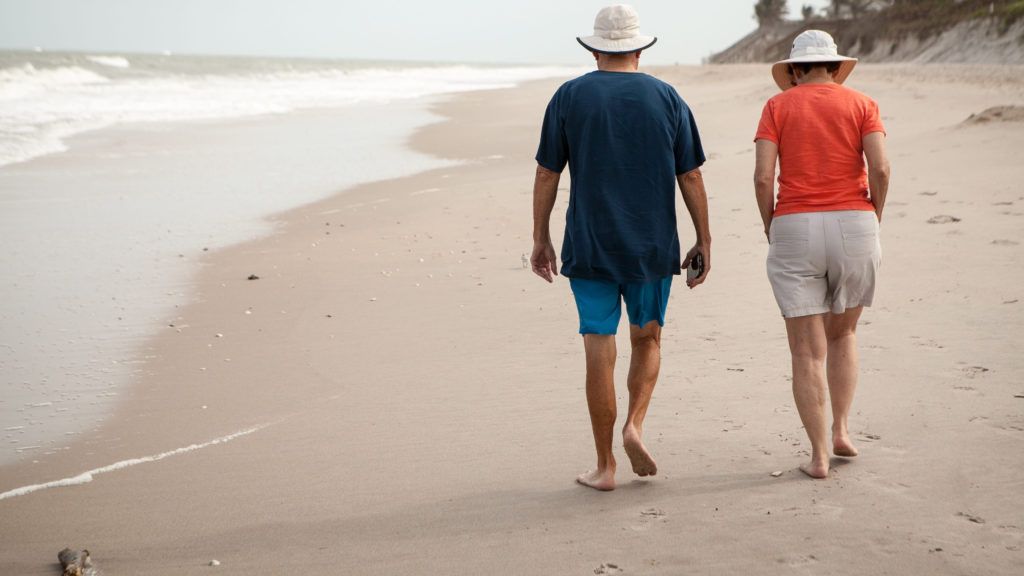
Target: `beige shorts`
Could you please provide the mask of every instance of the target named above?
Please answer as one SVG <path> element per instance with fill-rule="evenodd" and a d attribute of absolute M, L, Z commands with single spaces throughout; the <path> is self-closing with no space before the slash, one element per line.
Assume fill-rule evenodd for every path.
<path fill-rule="evenodd" d="M 871 305 L 875 289 L 877 272 L 882 258 L 877 217 L 873 211 L 853 210 L 791 214 L 774 218 L 770 228 L 770 246 L 767 262 L 767 274 L 782 315 L 789 318 L 832 312 L 839 314 L 850 308 Z"/>

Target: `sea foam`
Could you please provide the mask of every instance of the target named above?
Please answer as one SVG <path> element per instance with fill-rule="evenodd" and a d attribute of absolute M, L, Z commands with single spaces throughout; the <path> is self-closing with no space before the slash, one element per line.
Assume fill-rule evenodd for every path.
<path fill-rule="evenodd" d="M 89 56 L 22 53 L 0 57 L 0 162 L 2 166 L 65 150 L 64 140 L 74 134 L 118 124 L 210 120 L 285 113 L 301 109 L 345 107 L 365 103 L 383 103 L 465 91 L 505 88 L 526 80 L 573 74 L 578 70 L 555 67 L 440 65 L 340 61 L 236 60 L 173 56 Z"/>
<path fill-rule="evenodd" d="M 130 68 L 130 63 L 127 58 L 119 56 L 88 56 L 87 59 L 98 64 L 115 68 Z"/>
<path fill-rule="evenodd" d="M 142 464 L 154 462 L 173 456 L 179 455 L 224 443 L 253 433 L 266 426 L 257 426 L 243 430 L 200 444 L 194 444 L 155 455 L 125 460 L 82 473 L 75 476 L 45 483 L 26 486 L 0 493 L 0 500 L 25 495 L 42 490 L 58 487 L 65 487 L 84 484 L 92 482 L 95 476 Z"/>

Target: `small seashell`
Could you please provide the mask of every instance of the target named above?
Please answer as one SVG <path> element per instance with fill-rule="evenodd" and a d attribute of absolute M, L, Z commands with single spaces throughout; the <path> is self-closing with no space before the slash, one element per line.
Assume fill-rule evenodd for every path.
<path fill-rule="evenodd" d="M 220 566 L 220 562 L 218 560 L 214 559 L 209 562 L 209 566 L 215 567 L 216 566 Z"/>

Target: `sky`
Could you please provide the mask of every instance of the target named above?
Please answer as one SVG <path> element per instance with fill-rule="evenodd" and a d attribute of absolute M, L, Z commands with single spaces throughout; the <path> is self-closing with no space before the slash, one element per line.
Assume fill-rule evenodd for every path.
<path fill-rule="evenodd" d="M 483 63 L 580 65 L 591 63 L 591 56 L 575 42 L 576 36 L 592 34 L 594 15 L 610 0 L 366 0 L 358 2 L 350 0 L 0 0 L 0 49 L 33 49 L 117 53 L 170 53 Z M 700 64 L 702 59 L 728 47 L 758 27 L 752 11 L 756 0 L 633 0 L 640 17 L 641 34 L 658 36 L 658 43 L 643 53 L 642 62 L 649 65 Z M 822 0 L 788 0 L 790 18 L 798 18 L 803 4 L 821 8 L 829 2 Z"/>

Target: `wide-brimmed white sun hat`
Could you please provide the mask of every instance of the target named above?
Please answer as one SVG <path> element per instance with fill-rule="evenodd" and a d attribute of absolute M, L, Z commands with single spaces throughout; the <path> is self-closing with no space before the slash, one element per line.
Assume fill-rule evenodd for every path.
<path fill-rule="evenodd" d="M 836 83 L 842 84 L 852 71 L 858 59 L 844 56 L 838 54 L 836 45 L 831 35 L 821 30 L 807 30 L 798 35 L 793 42 L 790 58 L 775 63 L 772 67 L 772 75 L 778 86 L 784 91 L 793 87 L 794 78 L 790 70 L 789 65 L 797 63 L 816 63 L 839 62 L 840 66 L 835 78 Z"/>
<path fill-rule="evenodd" d="M 657 42 L 657 37 L 641 35 L 639 29 L 639 18 L 635 9 L 629 5 L 613 5 L 600 10 L 595 19 L 594 26 L 594 35 L 577 37 L 577 41 L 587 49 L 594 52 L 613 54 L 634 52 L 645 49 Z"/>

